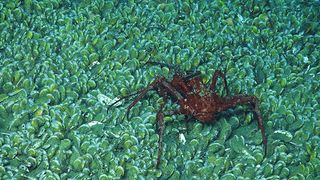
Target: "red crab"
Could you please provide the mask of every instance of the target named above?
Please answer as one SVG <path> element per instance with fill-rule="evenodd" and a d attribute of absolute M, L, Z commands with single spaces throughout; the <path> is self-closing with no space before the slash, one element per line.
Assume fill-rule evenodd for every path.
<path fill-rule="evenodd" d="M 258 122 L 258 126 L 261 131 L 264 147 L 264 153 L 266 156 L 267 144 L 267 137 L 266 137 L 261 114 L 260 112 L 258 99 L 254 96 L 244 95 L 229 96 L 229 92 L 225 76 L 219 69 L 213 74 L 213 78 L 209 89 L 207 89 L 201 80 L 200 72 L 195 72 L 185 75 L 175 74 L 172 80 L 168 81 L 165 77 L 161 76 L 158 77 L 146 87 L 137 92 L 121 98 L 109 106 L 110 107 L 122 100 L 131 96 L 138 95 L 128 107 L 127 110 L 127 118 L 132 107 L 145 96 L 148 91 L 153 90 L 158 90 L 159 95 L 163 97 L 164 101 L 161 105 L 156 117 L 158 122 L 159 132 L 158 151 L 158 155 L 156 167 L 159 167 L 162 151 L 162 145 L 164 126 L 165 128 L 164 119 L 164 115 L 163 111 L 164 105 L 168 97 L 180 105 L 180 109 L 172 112 L 172 114 L 181 114 L 193 117 L 203 123 L 207 123 L 216 121 L 215 116 L 216 114 L 238 105 L 245 104 L 252 105 Z M 222 78 L 227 95 L 226 97 L 221 97 L 215 92 L 215 88 L 218 77 Z M 174 66 L 158 62 L 148 61 L 147 63 L 149 64 L 172 67 Z M 185 118 L 187 124 L 188 118 Z"/>

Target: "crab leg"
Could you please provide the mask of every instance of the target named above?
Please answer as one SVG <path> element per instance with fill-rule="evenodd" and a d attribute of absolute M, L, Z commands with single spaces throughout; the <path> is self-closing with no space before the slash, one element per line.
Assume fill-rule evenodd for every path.
<path fill-rule="evenodd" d="M 182 78 L 184 79 L 182 80 L 186 81 L 196 77 L 198 77 L 202 74 L 201 73 L 200 71 L 196 71 L 194 72 L 193 72 L 189 74 L 188 74 Z"/>
<path fill-rule="evenodd" d="M 229 96 L 229 92 L 226 79 L 225 75 L 220 70 L 216 70 L 213 76 L 211 86 L 210 84 L 210 88 L 213 94 L 215 92 L 215 88 L 218 76 L 219 77 L 221 77 L 223 79 L 224 87 L 226 91 L 227 96 Z"/>
<path fill-rule="evenodd" d="M 222 108 L 224 110 L 234 107 L 241 104 L 253 104 L 254 108 L 254 111 L 257 117 L 258 122 L 258 126 L 261 131 L 264 147 L 264 155 L 266 155 L 267 149 L 267 138 L 265 134 L 265 129 L 263 125 L 262 117 L 260 111 L 258 99 L 254 96 L 246 96 L 239 95 L 228 98 L 224 98 L 224 100 L 222 100 L 226 103 L 223 103 Z"/>
<path fill-rule="evenodd" d="M 148 91 L 156 87 L 163 81 L 164 81 L 164 77 L 159 77 L 150 84 L 145 88 L 140 91 L 141 92 L 129 106 L 128 106 L 126 114 L 127 119 L 129 119 L 128 116 L 129 118 L 129 113 L 132 107 L 136 105 L 146 94 Z"/>
<path fill-rule="evenodd" d="M 127 119 L 128 119 L 130 110 L 134 106 L 144 97 L 147 92 L 155 88 L 155 87 L 159 87 L 159 86 L 163 88 L 169 93 L 173 96 L 178 100 L 182 100 L 183 98 L 183 96 L 173 87 L 166 81 L 164 77 L 159 77 L 155 80 L 145 88 L 140 91 L 141 92 L 129 106 L 128 106 L 126 114 Z"/>
<path fill-rule="evenodd" d="M 122 97 L 116 101 L 112 103 L 112 104 L 108 106 L 107 111 L 108 112 L 110 108 L 119 102 L 130 97 L 138 94 L 142 92 L 141 91 L 144 89 L 140 90 L 138 90 L 138 91 L 128 95 Z"/>
<path fill-rule="evenodd" d="M 164 119 L 164 115 L 162 111 L 163 111 L 164 103 L 161 103 L 159 111 L 157 113 L 157 117 L 159 133 L 158 150 L 158 154 L 156 168 L 158 168 L 159 167 L 162 153 L 162 149 L 163 135 L 164 130 L 165 126 Z"/>

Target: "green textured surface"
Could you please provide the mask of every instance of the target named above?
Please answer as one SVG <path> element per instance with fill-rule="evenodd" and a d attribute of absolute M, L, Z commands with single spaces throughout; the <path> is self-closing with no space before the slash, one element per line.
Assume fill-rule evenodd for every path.
<path fill-rule="evenodd" d="M 194 2 L 160 1 L 92 1 L 60 1 L 12 0 L 0 2 L 0 179 L 24 179 L 28 177 L 36 179 L 80 179 L 149 178 L 196 179 L 200 178 L 245 179 L 320 179 L 320 91 L 320 26 L 320 1 L 309 1 L 218 1 L 208 2 L 203 0 Z M 169 116 L 165 118 L 166 124 L 163 153 L 160 168 L 155 170 L 157 148 L 156 113 L 161 99 L 155 92 L 151 92 L 132 109 L 129 119 L 122 120 L 128 100 L 107 113 L 106 108 L 110 101 L 144 87 L 158 75 L 163 74 L 169 79 L 175 72 L 171 69 L 154 66 L 141 67 L 149 59 L 178 65 L 183 70 L 199 70 L 203 74 L 203 82 L 208 83 L 216 69 L 225 70 L 231 94 L 248 94 L 258 96 L 269 142 L 268 156 L 263 160 L 263 149 L 261 136 L 251 112 L 244 106 L 235 108 L 239 113 L 232 114 L 232 109 L 221 115 L 218 122 L 207 126 L 196 121 L 189 122 L 189 133 L 185 131 L 183 116 Z M 169 102 L 165 108 L 166 112 L 178 107 Z M 182 133 L 186 139 L 185 145 L 179 138 Z"/>

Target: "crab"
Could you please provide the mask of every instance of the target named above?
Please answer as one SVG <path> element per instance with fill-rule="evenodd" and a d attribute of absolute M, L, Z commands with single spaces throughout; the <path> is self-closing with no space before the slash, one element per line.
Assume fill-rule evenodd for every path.
<path fill-rule="evenodd" d="M 124 99 L 132 96 L 136 96 L 134 100 L 128 105 L 125 117 L 129 118 L 129 112 L 139 101 L 145 97 L 146 93 L 155 89 L 164 100 L 161 104 L 156 116 L 159 130 L 158 153 L 156 167 L 159 167 L 161 159 L 162 149 L 163 134 L 165 126 L 164 119 L 165 115 L 163 111 L 165 104 L 169 98 L 180 106 L 180 109 L 172 111 L 170 115 L 186 115 L 185 121 L 187 125 L 189 118 L 186 117 L 192 117 L 202 123 L 211 123 L 217 121 L 216 115 L 221 112 L 225 111 L 230 108 L 234 108 L 238 105 L 248 105 L 252 107 L 257 119 L 259 129 L 261 130 L 262 140 L 264 147 L 264 155 L 266 155 L 267 149 L 267 138 L 265 131 L 257 97 L 252 95 L 240 95 L 230 96 L 229 93 L 227 82 L 225 75 L 222 71 L 216 70 L 213 75 L 213 77 L 209 88 L 206 87 L 201 78 L 201 73 L 198 71 L 186 73 L 183 76 L 182 73 L 176 73 L 171 81 L 162 76 L 159 76 L 152 81 L 148 86 L 134 93 L 121 98 L 109 106 L 111 107 L 118 102 Z M 227 96 L 223 97 L 218 95 L 215 90 L 216 88 L 217 81 L 219 77 L 222 78 L 225 91 Z M 172 67 L 173 66 L 164 63 L 152 61 L 148 61 L 147 64 L 148 64 Z"/>

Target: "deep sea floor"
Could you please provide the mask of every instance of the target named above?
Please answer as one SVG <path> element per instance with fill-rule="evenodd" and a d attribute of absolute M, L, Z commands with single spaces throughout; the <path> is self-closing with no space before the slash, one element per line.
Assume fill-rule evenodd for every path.
<path fill-rule="evenodd" d="M 320 106 L 320 4 L 318 0 L 302 1 L 298 0 L 288 1 L 215 1 L 195 0 L 183 1 L 150 1 L 128 0 L 119 1 L 89 0 L 79 1 L 63 0 L 11 0 L 0 2 L 0 179 L 174 179 L 289 179 L 293 180 L 304 179 L 312 180 L 320 179 Z M 182 74 L 194 71 L 201 72 L 202 83 L 209 86 L 214 72 L 218 69 L 225 73 L 231 96 L 241 94 L 254 95 L 259 99 L 261 112 L 268 141 L 267 153 L 265 158 L 260 130 L 251 106 L 242 105 L 219 114 L 215 117 L 216 122 L 204 125 L 192 117 L 186 130 L 184 115 L 169 115 L 180 106 L 170 99 L 164 106 L 165 129 L 163 139 L 163 151 L 160 166 L 156 169 L 159 136 L 156 115 L 163 100 L 157 91 L 151 91 L 130 110 L 129 118 L 125 118 L 127 108 L 134 98 L 129 98 L 108 109 L 109 105 L 117 99 L 135 92 L 145 87 L 160 75 L 170 80 L 176 72 Z M 163 67 L 156 65 L 144 65 L 149 60 L 168 64 L 175 67 Z M 218 94 L 224 97 L 223 83 L 219 78 L 216 88 Z"/>

